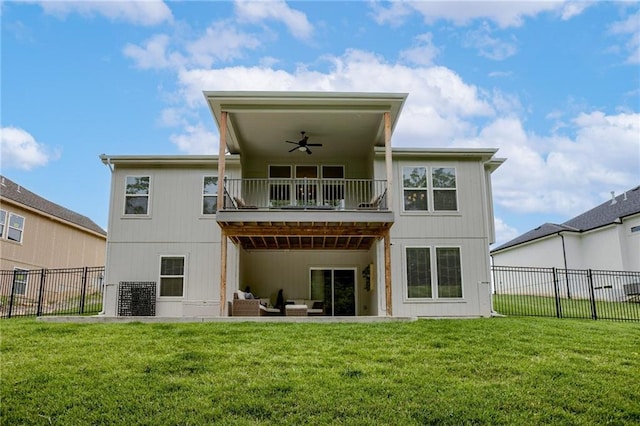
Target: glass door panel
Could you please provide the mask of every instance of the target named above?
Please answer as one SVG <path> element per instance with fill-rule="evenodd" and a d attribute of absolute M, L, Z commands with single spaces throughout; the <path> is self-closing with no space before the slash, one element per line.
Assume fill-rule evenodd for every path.
<path fill-rule="evenodd" d="M 329 316 L 356 316 L 355 279 L 355 269 L 311 269 L 311 299 L 316 300 L 321 300 L 324 302 L 325 314 Z"/>

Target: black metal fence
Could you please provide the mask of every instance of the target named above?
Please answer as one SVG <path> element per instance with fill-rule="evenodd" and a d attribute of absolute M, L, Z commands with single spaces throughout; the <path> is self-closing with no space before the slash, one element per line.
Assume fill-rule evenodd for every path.
<path fill-rule="evenodd" d="M 492 266 L 493 310 L 501 314 L 519 316 L 539 316 L 563 318 L 574 318 L 601 319 L 627 321 L 640 321 L 640 272 L 596 270 L 586 270 L 526 267 Z"/>
<path fill-rule="evenodd" d="M 97 313 L 102 310 L 104 267 L 82 267 L 80 268 L 25 270 L 0 270 L 0 318 L 9 318 L 17 316 L 73 315 L 80 315 Z"/>

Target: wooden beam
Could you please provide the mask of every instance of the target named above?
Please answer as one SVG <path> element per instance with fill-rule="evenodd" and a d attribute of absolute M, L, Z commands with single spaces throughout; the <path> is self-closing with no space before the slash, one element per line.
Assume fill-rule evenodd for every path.
<path fill-rule="evenodd" d="M 217 211 L 223 210 L 224 206 L 224 188 L 225 166 L 226 141 L 227 125 L 227 112 L 223 111 L 221 114 L 220 131 L 219 149 L 218 166 L 218 183 L 217 206 Z"/>
<path fill-rule="evenodd" d="M 393 316 L 392 307 L 392 294 L 391 267 L 391 253 L 390 232 L 391 231 L 387 230 L 384 235 L 384 256 L 385 278 L 385 287 L 386 309 L 386 316 Z"/>
<path fill-rule="evenodd" d="M 226 309 L 226 298 L 227 276 L 227 236 L 224 230 L 221 230 L 221 259 L 220 282 L 220 315 L 225 317 Z"/>
<path fill-rule="evenodd" d="M 391 120 L 389 112 L 384 112 L 384 126 L 385 148 L 385 156 L 386 174 L 387 182 L 386 195 L 387 209 L 393 210 L 392 202 L 393 198 L 392 197 L 393 193 L 392 189 L 393 187 L 392 158 L 391 135 Z"/>
<path fill-rule="evenodd" d="M 244 226 L 240 225 L 222 226 L 228 236 L 311 236 L 367 236 L 378 237 L 383 236 L 384 231 L 389 229 L 389 223 L 381 223 L 374 226 L 361 225 L 359 226 L 332 226 L 316 228 L 301 228 L 294 226 Z"/>

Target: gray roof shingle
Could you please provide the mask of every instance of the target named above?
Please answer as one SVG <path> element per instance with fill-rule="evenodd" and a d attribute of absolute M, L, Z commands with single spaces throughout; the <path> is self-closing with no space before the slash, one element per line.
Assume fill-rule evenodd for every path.
<path fill-rule="evenodd" d="M 561 224 L 546 223 L 515 238 L 507 242 L 492 250 L 491 253 L 563 231 L 583 232 L 598 228 L 615 222 L 617 219 L 640 213 L 640 186 L 637 186 L 608 201 Z"/>
<path fill-rule="evenodd" d="M 0 176 L 1 183 L 0 186 L 0 195 L 5 198 L 32 208 L 76 225 L 106 236 L 107 232 L 89 218 L 45 199 L 17 184 L 4 176 Z"/>

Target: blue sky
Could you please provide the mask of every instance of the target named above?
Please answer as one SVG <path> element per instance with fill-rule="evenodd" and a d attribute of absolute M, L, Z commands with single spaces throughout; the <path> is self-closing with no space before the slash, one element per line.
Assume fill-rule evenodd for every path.
<path fill-rule="evenodd" d="M 87 216 L 106 229 L 111 173 L 98 159 L 98 154 L 217 154 L 218 132 L 202 95 L 202 90 L 269 90 L 406 92 L 410 93 L 392 143 L 399 147 L 492 147 L 509 160 L 493 175 L 495 211 L 498 243 L 506 241 L 545 222 L 561 223 L 625 190 L 640 185 L 640 10 L 638 2 L 492 2 L 264 1 L 102 2 L 6 1 L 1 4 L 1 174 L 41 196 Z"/>

